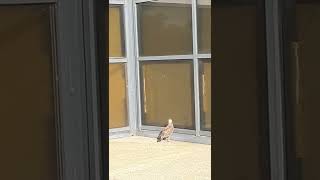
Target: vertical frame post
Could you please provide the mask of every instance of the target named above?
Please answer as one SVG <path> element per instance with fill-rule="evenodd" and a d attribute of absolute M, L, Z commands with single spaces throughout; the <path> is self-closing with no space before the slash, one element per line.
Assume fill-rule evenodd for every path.
<path fill-rule="evenodd" d="M 128 80 L 128 84 L 129 112 L 128 110 L 129 118 L 130 134 L 132 135 L 136 135 L 137 123 L 137 117 L 138 119 L 137 110 L 137 96 L 136 71 L 135 73 L 136 67 L 134 45 L 134 26 L 132 17 L 133 11 L 133 1 L 131 0 L 126 0 L 124 5 L 126 22 L 125 23 L 126 38 L 127 56 L 127 69 L 128 77 L 127 82 Z"/>
<path fill-rule="evenodd" d="M 139 46 L 138 27 L 138 20 L 137 3 L 139 3 L 135 0 L 132 0 L 131 4 L 133 12 L 132 11 L 133 18 L 132 22 L 133 22 L 132 28 L 133 36 L 133 55 L 135 66 L 135 81 L 137 86 L 136 87 L 136 102 L 137 112 L 136 131 L 141 131 L 142 121 L 142 115 L 141 98 L 140 79 L 140 70 L 139 66 L 140 66 L 138 58 L 139 56 Z"/>
<path fill-rule="evenodd" d="M 195 124 L 196 136 L 200 136 L 200 102 L 199 97 L 200 99 L 199 86 L 199 64 L 197 56 L 198 54 L 198 45 L 197 18 L 197 0 L 192 0 L 192 29 L 193 49 L 193 63 L 194 83 L 194 98 L 195 118 L 194 116 Z"/>
<path fill-rule="evenodd" d="M 281 17 L 281 8 L 280 4 L 281 0 L 265 0 L 266 16 L 266 26 L 267 48 L 268 86 L 268 98 L 269 106 L 268 104 L 269 114 L 269 128 L 270 150 L 271 180 L 286 180 L 285 162 L 285 158 L 284 125 L 283 90 L 282 75 L 283 75 L 282 64 L 282 53 L 281 40 L 282 36 Z"/>

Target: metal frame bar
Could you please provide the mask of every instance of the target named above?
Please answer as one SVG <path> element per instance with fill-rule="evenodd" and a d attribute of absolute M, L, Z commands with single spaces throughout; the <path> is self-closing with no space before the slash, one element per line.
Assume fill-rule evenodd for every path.
<path fill-rule="evenodd" d="M 62 178 L 62 168 L 63 164 L 62 159 L 62 150 L 63 152 L 62 146 L 62 142 L 61 131 L 60 126 L 61 128 L 61 123 L 60 112 L 61 114 L 60 108 L 60 104 L 59 95 L 60 97 L 59 90 L 59 71 L 59 67 L 58 62 L 57 53 L 56 24 L 56 13 L 54 5 L 51 5 L 49 9 L 50 9 L 50 27 L 51 41 L 52 41 L 51 45 L 52 51 L 52 57 L 53 73 L 53 77 L 52 81 L 54 82 L 53 88 L 54 86 L 54 93 L 55 119 L 56 120 L 55 125 L 56 146 L 57 157 L 57 161 L 58 179 L 61 180 Z"/>
<path fill-rule="evenodd" d="M 135 3 L 151 2 L 163 3 L 167 3 L 180 4 L 191 4 L 190 0 L 135 0 Z"/>
<path fill-rule="evenodd" d="M 150 2 L 155 1 L 153 0 L 133 0 L 135 4 L 137 3 Z"/>
<path fill-rule="evenodd" d="M 269 108 L 269 139 L 271 174 L 271 180 L 286 180 L 285 148 L 284 135 L 284 114 L 283 103 L 282 71 L 282 64 L 281 31 L 281 19 L 282 15 L 281 13 L 280 4 L 281 0 L 265 0 L 266 22 L 266 31 L 267 51 L 268 85 L 268 96 Z"/>
<path fill-rule="evenodd" d="M 141 111 L 142 113 L 141 104 L 141 93 L 140 83 L 141 85 L 140 78 L 140 61 L 138 60 L 135 62 L 136 66 L 135 68 L 136 72 L 136 76 L 137 87 L 136 85 L 137 94 L 136 92 L 137 98 L 137 103 L 136 101 L 137 109 L 137 117 L 136 126 L 137 132 L 140 132 L 141 130 L 142 118 Z M 134 1 L 136 2 L 132 2 L 133 14 L 133 21 L 134 45 L 134 50 L 135 54 L 134 58 L 135 60 L 139 58 L 139 45 L 138 28 L 138 24 L 137 5 L 138 1 Z"/>
<path fill-rule="evenodd" d="M 198 1 L 198 5 L 203 5 L 210 6 L 212 1 L 213 0 L 196 0 Z"/>
<path fill-rule="evenodd" d="M 209 131 L 200 131 L 200 136 L 206 136 L 211 137 L 211 132 Z"/>
<path fill-rule="evenodd" d="M 103 178 L 107 177 L 107 168 L 109 164 L 108 157 L 108 148 L 109 144 L 105 142 L 110 138 L 105 135 L 105 131 L 108 131 L 107 126 L 108 128 L 108 123 L 106 120 L 108 117 L 108 111 L 106 107 L 108 107 L 107 102 L 108 104 L 108 97 L 107 93 L 104 93 L 108 87 L 107 83 L 107 78 L 105 74 L 108 72 L 106 65 L 105 67 L 106 61 L 106 57 L 107 55 L 106 50 L 107 44 L 106 39 L 108 39 L 106 32 L 107 20 L 106 17 L 106 7 L 104 1 L 92 1 L 95 3 L 95 20 L 96 24 L 95 25 L 96 31 L 95 35 L 96 47 L 97 45 L 96 52 L 97 62 L 96 64 L 97 68 L 96 75 L 98 87 L 97 91 L 98 101 L 97 99 L 98 105 L 98 109 L 95 111 L 98 111 L 99 124 L 100 130 L 99 134 L 101 139 L 99 148 L 100 160 L 100 176 Z"/>
<path fill-rule="evenodd" d="M 137 105 L 137 97 L 138 91 L 137 93 L 136 74 L 136 68 L 135 55 L 134 32 L 134 22 L 132 21 L 133 7 L 133 2 L 132 0 L 128 0 L 126 4 L 125 3 L 126 11 L 126 16 L 128 20 L 129 21 L 125 24 L 127 25 L 126 31 L 127 29 L 126 34 L 128 38 L 126 46 L 127 47 L 128 65 L 127 63 L 128 83 L 128 96 L 130 100 L 129 103 L 129 113 L 128 113 L 130 117 L 130 133 L 135 136 L 137 129 L 137 112 L 138 114 Z"/>
<path fill-rule="evenodd" d="M 99 67 L 97 66 L 102 56 L 98 53 L 97 49 L 98 45 L 97 37 L 99 36 L 99 27 L 97 25 L 101 17 L 97 18 L 96 17 L 100 16 L 100 9 L 95 8 L 101 6 L 100 2 L 97 2 L 89 0 L 83 0 L 83 8 L 84 48 L 85 55 L 86 77 L 87 100 L 88 134 L 88 140 L 89 148 L 88 146 L 89 156 L 89 174 L 90 180 L 97 180 L 102 179 L 103 173 L 103 153 L 100 148 L 105 146 L 102 140 L 102 125 L 101 121 L 102 117 L 99 110 L 100 101 L 99 90 L 100 86 L 99 81 Z"/>
<path fill-rule="evenodd" d="M 127 59 L 125 58 L 109 58 L 109 64 L 114 63 L 127 63 Z"/>
<path fill-rule="evenodd" d="M 198 44 L 197 19 L 197 0 L 192 0 L 192 22 L 193 42 L 193 63 L 194 69 L 193 67 L 194 77 L 194 92 L 195 116 L 195 120 L 196 136 L 200 136 L 200 101 L 199 82 L 199 63 L 197 58 L 198 52 Z"/>
<path fill-rule="evenodd" d="M 141 61 L 152 61 L 157 60 L 155 61 L 160 60 L 162 61 L 167 60 L 186 60 L 191 59 L 189 60 L 193 59 L 194 56 L 192 55 L 171 55 L 169 56 L 146 56 L 138 57 L 138 60 Z"/>
<path fill-rule="evenodd" d="M 174 130 L 176 133 L 187 134 L 192 135 L 196 135 L 196 131 L 195 130 L 183 129 L 179 128 L 175 128 Z M 141 130 L 148 130 L 155 131 L 159 132 L 163 127 L 155 126 L 141 125 Z"/>
<path fill-rule="evenodd" d="M 118 5 L 124 5 L 125 4 L 125 0 L 107 0 L 110 2 L 108 2 L 111 6 L 111 4 Z"/>
<path fill-rule="evenodd" d="M 88 126 L 88 109 L 86 67 L 86 50 L 84 43 L 84 31 L 83 0 L 70 0 L 66 1 L 59 1 L 55 4 L 56 16 L 56 26 L 57 56 L 59 68 L 58 71 L 59 77 L 60 111 L 61 125 L 60 123 L 61 141 L 61 147 L 63 150 L 61 154 L 62 167 L 61 180 L 86 180 L 90 179 L 90 167 L 89 138 L 90 136 Z"/>
<path fill-rule="evenodd" d="M 211 54 L 197 54 L 197 58 L 199 59 L 204 58 L 202 59 L 207 58 L 208 59 L 212 57 Z"/>

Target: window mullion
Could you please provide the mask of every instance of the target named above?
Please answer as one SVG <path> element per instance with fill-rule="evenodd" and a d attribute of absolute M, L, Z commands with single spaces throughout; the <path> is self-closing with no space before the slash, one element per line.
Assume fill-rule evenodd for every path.
<path fill-rule="evenodd" d="M 193 48 L 193 57 L 194 81 L 194 89 L 195 113 L 195 120 L 196 136 L 200 136 L 200 109 L 199 90 L 199 65 L 197 57 L 198 53 L 197 34 L 197 10 L 196 12 L 197 4 L 196 6 L 197 0 L 192 0 L 192 20 Z"/>

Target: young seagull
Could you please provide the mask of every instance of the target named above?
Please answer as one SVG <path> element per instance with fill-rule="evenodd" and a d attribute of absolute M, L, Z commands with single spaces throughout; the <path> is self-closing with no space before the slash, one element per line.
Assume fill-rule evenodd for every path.
<path fill-rule="evenodd" d="M 161 142 L 159 141 L 164 140 L 170 141 L 169 140 L 174 130 L 174 125 L 173 127 L 172 119 L 169 119 L 168 121 L 168 125 L 163 129 L 160 131 L 158 138 L 157 136 L 157 142 Z"/>

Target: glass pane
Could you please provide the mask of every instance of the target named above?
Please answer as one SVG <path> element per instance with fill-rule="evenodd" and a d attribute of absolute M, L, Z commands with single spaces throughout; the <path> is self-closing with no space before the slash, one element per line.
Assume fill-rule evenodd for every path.
<path fill-rule="evenodd" d="M 198 0 L 197 12 L 198 16 L 198 45 L 199 53 L 211 53 L 211 0 Z"/>
<path fill-rule="evenodd" d="M 123 19 L 124 19 L 122 10 L 122 6 L 118 6 L 112 5 L 110 6 L 109 7 L 109 28 L 105 28 L 109 31 L 109 56 L 112 57 L 124 57 L 125 55 L 125 49 L 124 36 L 124 32 Z"/>
<path fill-rule="evenodd" d="M 269 125 L 268 118 L 268 108 L 266 58 L 266 47 L 265 49 L 266 40 L 265 29 L 264 0 L 252 0 L 248 1 L 236 0 L 222 0 L 220 1 L 213 1 L 213 38 L 214 64 L 212 72 L 213 84 L 212 88 L 213 98 L 212 105 L 214 125 L 212 128 L 214 135 L 214 154 L 213 179 L 218 180 L 270 180 L 269 161 L 268 129 Z"/>
<path fill-rule="evenodd" d="M 171 55 L 192 54 L 192 16 L 191 1 L 181 0 L 176 0 L 171 3 L 169 1 L 165 1 L 169 3 L 163 3 L 161 0 L 156 2 L 138 3 L 138 20 L 139 42 L 139 51 L 141 56 L 166 55 Z"/>
<path fill-rule="evenodd" d="M 194 97 L 193 90 L 193 78 L 192 61 L 186 61 L 164 62 L 158 61 L 156 62 L 142 62 L 141 69 L 142 74 L 141 79 L 142 88 L 141 86 L 142 94 L 142 115 L 143 113 L 142 124 L 144 125 L 159 126 L 163 126 L 167 124 L 169 118 L 172 118 L 174 126 L 178 128 L 195 129 L 194 120 L 194 105 L 193 101 Z"/>
<path fill-rule="evenodd" d="M 127 107 L 126 77 L 125 72 L 125 64 L 109 64 L 109 128 L 117 128 L 124 127 L 128 126 Z"/>
<path fill-rule="evenodd" d="M 209 59 L 205 59 L 207 60 L 200 60 L 199 66 L 200 66 L 200 91 L 201 109 L 201 130 L 210 131 L 211 131 L 211 60 Z"/>
<path fill-rule="evenodd" d="M 57 180 L 57 161 L 55 131 L 55 116 L 53 78 L 52 55 L 50 25 L 50 13 L 48 5 L 20 5 L 18 6 L 0 6 L 0 80 L 1 84 L 0 93 L 0 139 L 1 143 L 0 154 L 0 166 L 1 168 L 0 179 L 20 180 L 24 179 L 41 180 Z"/>
<path fill-rule="evenodd" d="M 295 1 L 286 19 L 287 26 L 286 38 L 287 56 L 285 63 L 286 69 L 287 115 L 287 143 L 288 178 L 294 180 L 309 180 L 320 179 L 319 167 L 320 157 L 320 145 L 319 141 L 320 133 L 319 129 L 320 125 L 319 103 L 320 101 L 320 85 L 319 81 L 320 73 L 319 49 L 320 33 L 320 4 L 318 0 L 299 0 Z"/>

